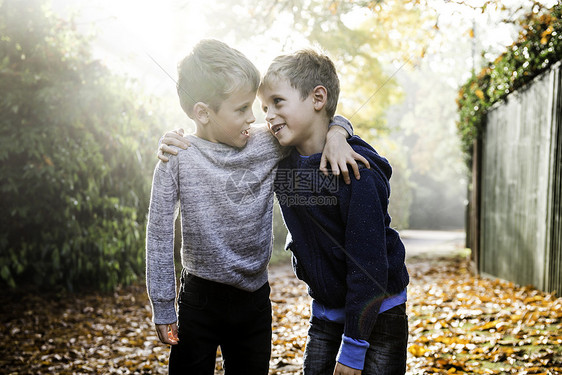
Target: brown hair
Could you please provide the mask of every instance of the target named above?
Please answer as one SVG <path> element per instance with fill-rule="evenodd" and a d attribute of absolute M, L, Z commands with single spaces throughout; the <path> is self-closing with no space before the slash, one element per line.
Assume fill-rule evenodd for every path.
<path fill-rule="evenodd" d="M 275 58 L 269 67 L 262 81 L 260 87 L 268 86 L 270 82 L 283 78 L 288 79 L 292 87 L 298 90 L 303 100 L 311 93 L 316 86 L 321 85 L 326 88 L 328 95 L 326 106 L 326 113 L 330 119 L 334 116 L 337 106 L 340 88 L 339 81 L 335 66 L 329 57 L 310 49 L 304 49 L 288 55 L 282 55 Z"/>

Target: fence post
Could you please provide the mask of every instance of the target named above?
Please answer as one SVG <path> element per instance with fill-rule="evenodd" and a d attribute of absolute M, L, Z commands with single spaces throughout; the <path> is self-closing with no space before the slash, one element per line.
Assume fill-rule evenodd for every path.
<path fill-rule="evenodd" d="M 562 291 L 562 191 L 562 85 L 561 63 L 558 63 L 552 71 L 553 77 L 553 102 L 551 126 L 551 130 L 552 138 L 551 147 L 550 176 L 548 200 L 548 227 L 550 234 L 547 234 L 546 257 L 544 279 L 544 290 L 548 292 L 556 292 L 559 296 Z"/>
<path fill-rule="evenodd" d="M 472 188 L 470 194 L 470 203 L 469 222 L 468 224 L 469 230 L 467 234 L 468 244 L 471 249 L 471 259 L 472 267 L 475 272 L 479 272 L 480 234 L 480 224 L 481 184 L 481 166 L 482 144 L 481 136 L 478 136 L 473 143 L 472 172 Z"/>

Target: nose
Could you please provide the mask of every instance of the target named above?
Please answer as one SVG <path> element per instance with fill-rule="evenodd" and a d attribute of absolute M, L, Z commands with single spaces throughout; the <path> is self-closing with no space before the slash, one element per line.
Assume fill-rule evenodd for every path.
<path fill-rule="evenodd" d="M 267 123 L 271 123 L 275 117 L 275 115 L 272 109 L 273 108 L 268 108 L 266 114 L 265 119 Z"/>
<path fill-rule="evenodd" d="M 255 115 L 254 117 L 253 111 L 251 108 L 249 111 L 249 115 L 246 121 L 247 121 L 248 124 L 254 123 L 256 120 Z"/>

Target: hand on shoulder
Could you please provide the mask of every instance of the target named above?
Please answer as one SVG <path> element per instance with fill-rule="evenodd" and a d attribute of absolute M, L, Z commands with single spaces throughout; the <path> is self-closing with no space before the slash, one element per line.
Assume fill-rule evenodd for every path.
<path fill-rule="evenodd" d="M 184 130 L 181 128 L 175 130 L 166 132 L 161 139 L 157 154 L 158 159 L 159 159 L 163 162 L 169 162 L 169 157 L 165 154 L 173 155 L 177 155 L 178 151 L 174 146 L 182 149 L 186 149 L 191 145 L 187 138 L 184 135 Z"/>

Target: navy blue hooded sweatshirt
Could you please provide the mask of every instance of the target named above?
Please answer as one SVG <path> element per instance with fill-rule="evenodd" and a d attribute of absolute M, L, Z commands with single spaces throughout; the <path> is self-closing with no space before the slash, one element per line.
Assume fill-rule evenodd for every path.
<path fill-rule="evenodd" d="M 293 267 L 297 277 L 307 283 L 310 296 L 323 305 L 332 308 L 345 308 L 345 320 L 344 335 L 355 339 L 368 340 L 374 325 L 382 302 L 386 298 L 404 291 L 410 279 L 405 265 L 405 248 L 397 232 L 390 227 L 391 218 L 388 213 L 390 190 L 389 180 L 392 173 L 391 165 L 369 145 L 356 135 L 347 140 L 352 148 L 368 160 L 371 168 L 362 168 L 360 181 L 352 177 L 350 185 L 345 184 L 341 177 L 323 175 L 319 170 L 321 153 L 302 158 L 295 149 L 287 158 L 280 162 L 276 177 L 275 189 L 289 234 L 287 246 L 293 253 Z"/>

